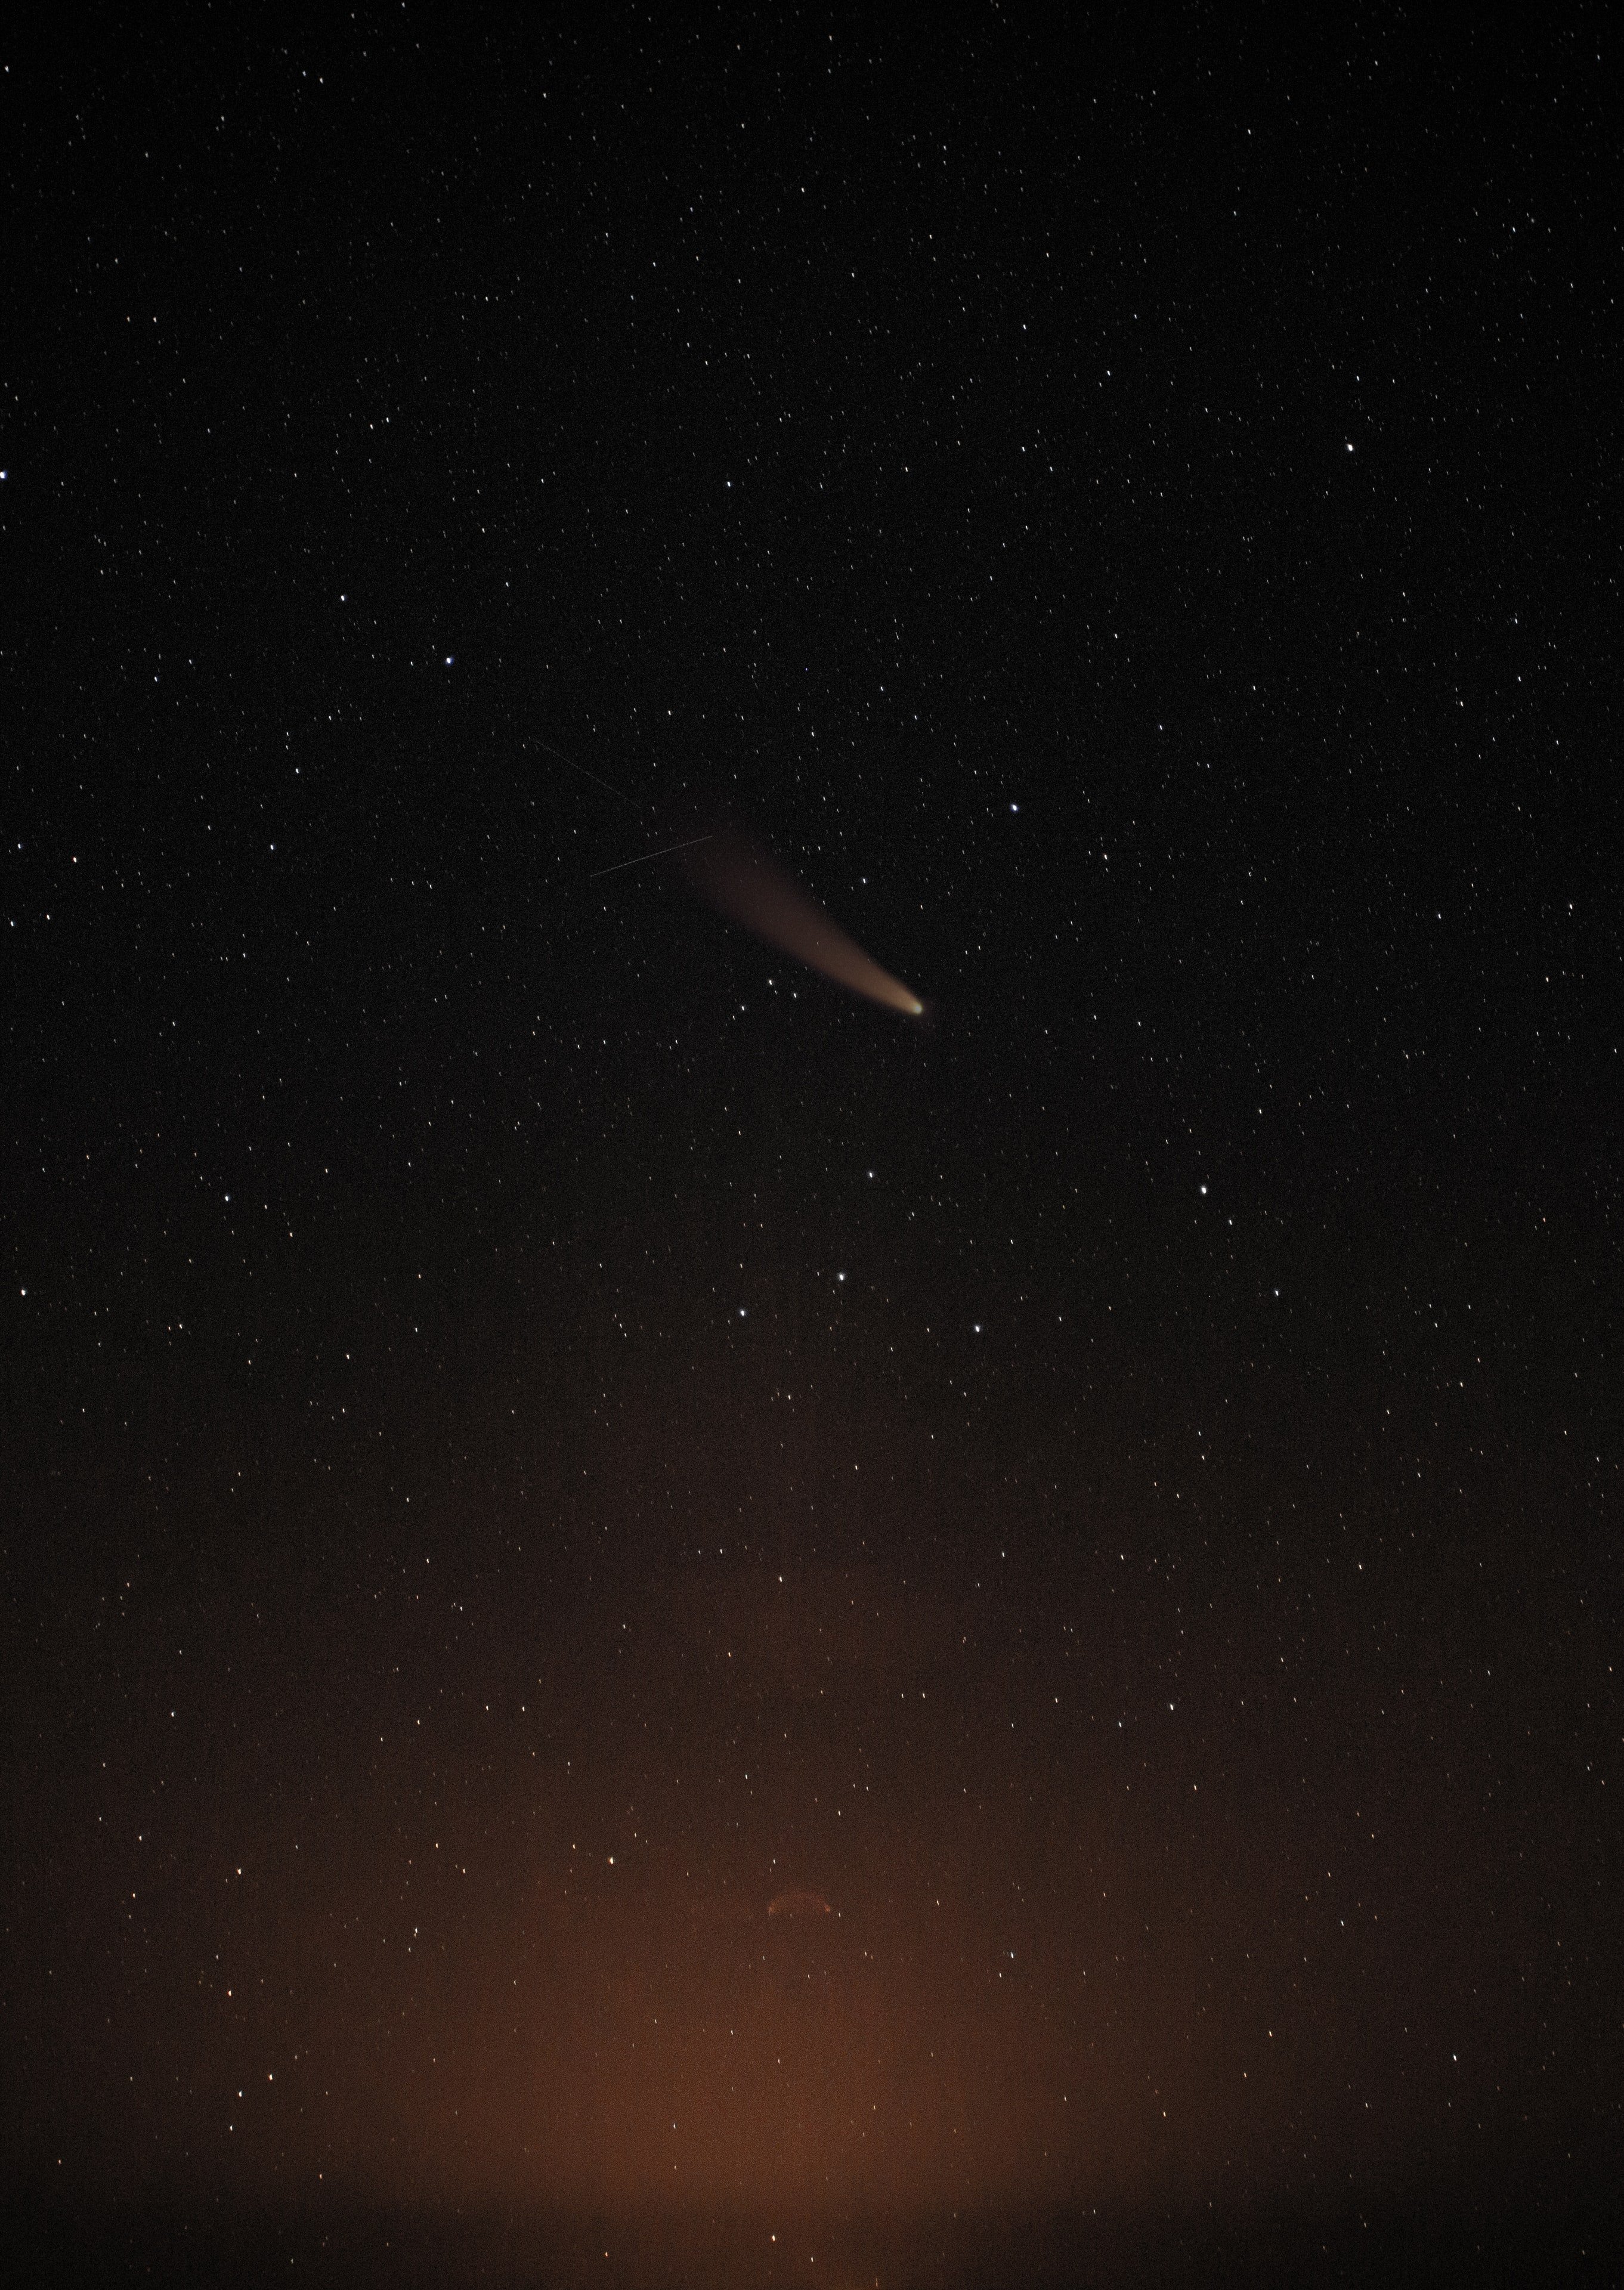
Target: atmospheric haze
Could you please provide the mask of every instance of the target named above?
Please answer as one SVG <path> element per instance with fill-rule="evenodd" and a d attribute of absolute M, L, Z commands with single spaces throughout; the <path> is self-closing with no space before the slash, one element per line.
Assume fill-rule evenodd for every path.
<path fill-rule="evenodd" d="M 924 1005 L 903 983 L 881 967 L 767 856 L 736 836 L 716 837 L 687 856 L 684 861 L 691 884 L 720 911 L 817 972 L 865 997 L 908 1016 L 921 1016 Z"/>

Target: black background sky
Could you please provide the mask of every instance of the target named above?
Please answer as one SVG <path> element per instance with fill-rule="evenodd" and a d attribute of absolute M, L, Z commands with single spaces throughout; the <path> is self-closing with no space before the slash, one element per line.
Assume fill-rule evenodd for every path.
<path fill-rule="evenodd" d="M 1458 42 L 1366 13 L 1319 32 L 1180 12 L 1144 36 L 1042 37 L 990 10 L 930 36 L 819 16 L 443 17 L 412 7 L 323 29 L 92 28 L 14 56 L 1 84 L 12 306 L 4 404 L 4 1663 L 5 1674 L 4 2167 L 19 2199 L 533 2204 L 784 2219 L 838 2212 L 1581 2203 L 1606 2185 L 1620 2129 L 1618 1235 L 1619 164 L 1604 19 Z M 917 1022 L 855 1001 L 706 910 L 664 865 L 605 869 L 727 817 L 748 829 L 928 1006 Z M 826 1898 L 829 1917 L 766 1914 L 793 1887 Z"/>

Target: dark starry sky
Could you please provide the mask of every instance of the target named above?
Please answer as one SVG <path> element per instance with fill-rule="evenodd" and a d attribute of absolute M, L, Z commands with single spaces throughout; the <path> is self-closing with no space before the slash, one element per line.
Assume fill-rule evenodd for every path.
<path fill-rule="evenodd" d="M 196 20 L 38 40 L 0 83 L 12 327 L 0 419 L 4 564 L 3 1365 L 5 2179 L 18 2199 L 695 2206 L 760 2221 L 850 2209 L 1583 2202 L 1620 2137 L 1619 1568 L 1620 165 L 1605 17 L 1445 44 L 1370 13 L 1302 36 L 1183 12 L 1138 42 L 1045 41 L 986 9 L 926 39 L 820 17 L 615 14 L 590 29 L 406 7 L 305 34 Z M 600 872 L 726 818 L 746 829 L 927 1007 L 918 1021 L 857 1001 L 705 909 L 666 863 Z"/>

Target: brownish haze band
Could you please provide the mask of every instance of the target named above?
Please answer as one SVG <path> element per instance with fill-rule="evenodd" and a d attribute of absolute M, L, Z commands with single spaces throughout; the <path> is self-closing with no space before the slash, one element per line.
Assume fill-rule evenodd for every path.
<path fill-rule="evenodd" d="M 769 859 L 736 840 L 718 838 L 685 861 L 692 885 L 719 910 L 814 970 L 868 999 L 905 1014 L 921 1015 L 924 1005 L 906 986 L 882 968 Z"/>
<path fill-rule="evenodd" d="M 826 1917 L 833 1913 L 830 1903 L 819 1894 L 804 1889 L 791 1889 L 777 1895 L 769 1903 L 767 1912 L 769 1918 Z"/>

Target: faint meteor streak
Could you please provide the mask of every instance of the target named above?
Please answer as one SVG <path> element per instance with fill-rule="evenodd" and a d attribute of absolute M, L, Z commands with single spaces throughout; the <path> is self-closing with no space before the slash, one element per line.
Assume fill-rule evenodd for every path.
<path fill-rule="evenodd" d="M 571 772 L 605 791 L 641 810 L 644 806 L 626 792 L 576 762 L 550 742 L 536 734 L 531 734 L 536 745 Z"/>
<path fill-rule="evenodd" d="M 685 869 L 695 889 L 724 914 L 816 971 L 874 1002 L 912 1017 L 922 1014 L 924 1005 L 903 983 L 884 971 L 802 890 L 770 860 L 741 841 L 731 837 L 699 838 L 712 846 L 702 858 L 688 860 Z"/>
<path fill-rule="evenodd" d="M 696 848 L 699 845 L 711 841 L 713 837 L 708 835 L 660 848 L 594 871 L 586 879 L 592 880 L 632 868 L 650 863 L 657 859 Z"/>

